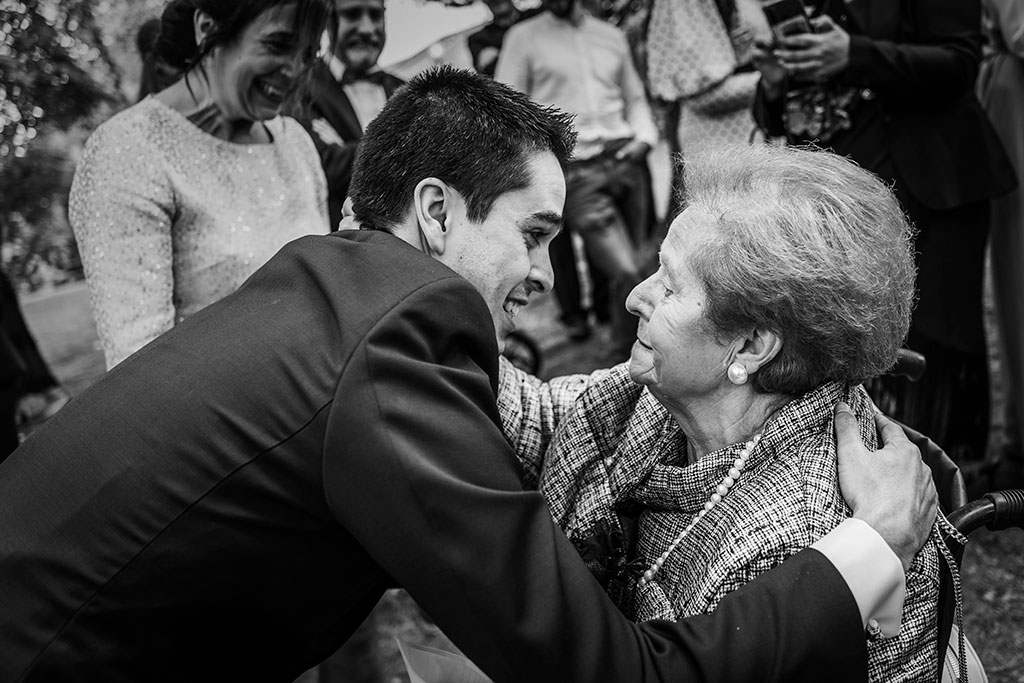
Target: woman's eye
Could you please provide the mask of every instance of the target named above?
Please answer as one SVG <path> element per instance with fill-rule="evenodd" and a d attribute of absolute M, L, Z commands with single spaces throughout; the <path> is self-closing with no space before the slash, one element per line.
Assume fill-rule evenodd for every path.
<path fill-rule="evenodd" d="M 267 41 L 266 45 L 269 51 L 275 54 L 280 55 L 289 53 L 293 48 L 293 43 L 278 40 Z"/>

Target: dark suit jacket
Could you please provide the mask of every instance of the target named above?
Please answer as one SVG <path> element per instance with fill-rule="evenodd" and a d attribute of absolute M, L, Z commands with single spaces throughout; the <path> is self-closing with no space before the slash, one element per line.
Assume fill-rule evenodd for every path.
<path fill-rule="evenodd" d="M 311 77 L 311 100 L 308 112 L 299 118 L 312 137 L 320 156 L 327 180 L 329 221 L 332 230 L 336 230 L 341 217 L 342 207 L 350 186 L 354 161 L 363 130 L 347 94 L 323 62 L 314 65 Z M 324 118 L 344 141 L 345 145 L 329 144 L 312 130 L 311 119 Z M 379 76 L 388 99 L 405 82 L 399 78 L 383 71 Z"/>
<path fill-rule="evenodd" d="M 1015 176 L 998 138 L 976 98 L 974 88 L 980 62 L 982 41 L 979 0 L 832 0 L 829 13 L 851 33 L 850 64 L 839 77 L 846 84 L 868 89 L 880 108 L 883 125 L 877 128 L 908 191 L 920 202 L 930 209 L 950 209 L 997 196 L 1015 187 Z M 755 119 L 773 135 L 783 135 L 781 106 L 768 106 L 760 92 L 755 107 Z M 878 140 L 847 142 L 857 136 L 839 136 L 831 144 L 837 152 L 872 167 L 862 152 L 861 146 L 877 146 Z M 857 126 L 856 109 L 852 121 Z"/>
<path fill-rule="evenodd" d="M 533 681 L 860 681 L 866 678 L 866 648 L 858 610 L 845 583 L 826 558 L 809 549 L 725 599 L 716 613 L 679 623 L 631 624 L 616 610 L 552 520 L 540 494 L 521 490 L 517 460 L 497 423 L 497 348 L 485 302 L 463 278 L 387 233 L 346 231 L 294 240 L 236 292 L 183 322 L 119 365 L 50 420 L 0 467 L 0 681 L 289 681 L 336 650 L 394 582 L 406 587 L 451 638 L 499 683 Z"/>

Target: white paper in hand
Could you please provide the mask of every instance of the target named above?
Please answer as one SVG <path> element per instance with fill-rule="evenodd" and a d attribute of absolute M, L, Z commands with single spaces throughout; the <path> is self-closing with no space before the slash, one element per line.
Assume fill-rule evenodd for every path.
<path fill-rule="evenodd" d="M 463 656 L 427 646 L 412 644 L 396 638 L 397 643 L 405 664 L 411 683 L 493 683 L 475 664 Z"/>

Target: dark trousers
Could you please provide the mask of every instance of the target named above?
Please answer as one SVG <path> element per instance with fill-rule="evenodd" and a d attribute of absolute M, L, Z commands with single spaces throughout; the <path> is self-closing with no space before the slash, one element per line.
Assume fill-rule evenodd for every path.
<path fill-rule="evenodd" d="M 39 350 L 34 338 L 27 326 L 22 314 L 16 293 L 6 273 L 0 270 L 0 324 L 10 343 L 20 359 L 21 365 L 21 390 L 23 394 L 41 392 L 59 386 L 57 381 Z"/>
<path fill-rule="evenodd" d="M 646 163 L 615 160 L 610 153 L 595 158 L 573 162 L 567 173 L 567 192 L 565 210 L 566 232 L 552 243 L 552 260 L 555 273 L 555 293 L 564 315 L 579 309 L 580 288 L 575 276 L 575 262 L 569 267 L 566 256 L 572 256 L 570 232 L 579 234 L 585 246 L 586 255 L 599 283 L 601 277 L 606 281 L 608 316 L 611 326 L 613 351 L 621 355 L 628 352 L 635 338 L 636 318 L 625 310 L 625 300 L 632 288 L 640 281 L 641 271 L 637 255 L 637 246 L 649 237 L 653 220 L 653 206 L 650 177 Z"/>
<path fill-rule="evenodd" d="M 895 179 L 894 190 L 908 216 L 918 230 L 915 247 L 918 299 L 913 315 L 907 347 L 926 355 L 927 368 L 921 381 L 915 384 L 901 378 L 883 378 L 881 382 L 896 418 L 930 437 L 957 460 L 982 458 L 985 454 L 989 417 L 988 377 L 982 311 L 984 257 L 988 234 L 990 202 L 982 201 L 947 210 L 936 210 L 923 206 L 910 194 L 892 164 L 887 162 L 878 173 L 881 177 Z"/>

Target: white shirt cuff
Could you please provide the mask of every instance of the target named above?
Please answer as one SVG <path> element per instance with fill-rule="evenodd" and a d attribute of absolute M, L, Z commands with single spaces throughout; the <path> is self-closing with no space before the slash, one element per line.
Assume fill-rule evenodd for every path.
<path fill-rule="evenodd" d="M 825 555 L 841 574 L 852 592 L 861 614 L 862 622 L 870 635 L 878 635 L 884 638 L 896 637 L 899 632 L 906 589 L 906 579 L 901 562 L 880 535 L 867 522 L 852 518 L 844 521 L 831 532 L 810 546 Z"/>

